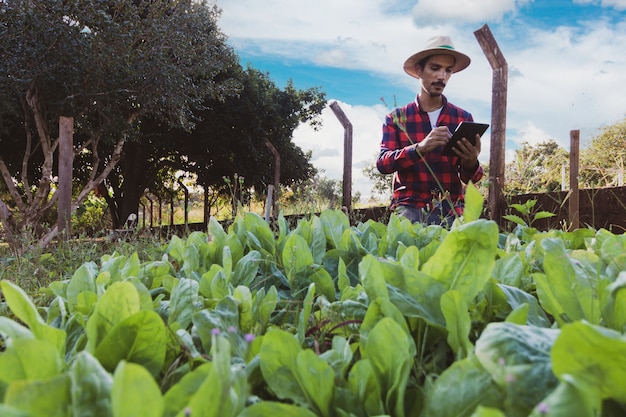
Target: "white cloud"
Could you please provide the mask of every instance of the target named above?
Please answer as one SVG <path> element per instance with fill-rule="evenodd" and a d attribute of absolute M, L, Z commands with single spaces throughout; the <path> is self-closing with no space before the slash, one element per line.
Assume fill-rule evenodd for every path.
<path fill-rule="evenodd" d="M 382 30 L 392 29 L 384 19 L 378 20 L 387 4 L 385 0 L 376 0 L 365 2 L 357 0 L 319 0 L 312 2 L 281 0 L 266 0 L 262 2 L 255 0 L 225 0 L 216 2 L 223 11 L 220 26 L 228 35 L 237 38 L 263 40 L 301 40 L 308 43 L 339 43 L 351 40 L 361 41 L 380 36 Z M 396 19 L 397 24 L 411 24 L 407 15 L 405 19 Z"/>
<path fill-rule="evenodd" d="M 614 123 L 626 116 L 626 95 L 622 92 L 626 81 L 626 21 L 615 23 L 595 18 L 586 25 L 553 27 L 542 29 L 532 27 L 521 18 L 499 26 L 497 21 L 520 13 L 520 8 L 533 8 L 532 0 L 424 0 L 410 2 L 375 0 L 319 0 L 312 2 L 281 0 L 225 0 L 217 2 L 224 10 L 220 26 L 237 48 L 260 54 L 346 69 L 360 68 L 403 84 L 408 95 L 414 94 L 418 85 L 416 80 L 403 73 L 402 64 L 407 57 L 421 48 L 429 37 L 443 33 L 451 35 L 456 48 L 472 56 L 472 66 L 453 76 L 445 91 L 450 101 L 472 112 L 475 120 L 491 122 L 492 71 L 472 31 L 488 22 L 508 63 L 509 73 L 507 115 L 508 141 L 536 143 L 552 138 L 568 150 L 570 129 L 581 130 L 581 144 L 586 143 L 599 127 Z M 361 168 L 366 161 L 373 161 L 377 152 L 384 115 L 388 110 L 382 104 L 370 107 L 355 106 L 339 97 L 328 97 L 329 101 L 337 99 L 354 126 L 353 169 L 353 188 L 369 197 L 368 186 L 362 177 Z M 313 149 L 313 164 L 325 171 L 329 178 L 341 179 L 343 166 L 343 129 L 330 109 L 323 112 L 324 126 L 318 133 L 307 127 L 299 128 L 295 133 L 294 141 L 304 149 Z M 626 0 L 601 0 L 601 6 L 626 10 Z M 484 163 L 489 161 L 489 140 L 485 136 L 481 158 Z M 424 20 L 414 19 L 414 13 L 427 17 L 433 25 L 426 25 Z M 336 156 L 329 155 L 328 150 L 336 150 Z"/>
<path fill-rule="evenodd" d="M 345 50 L 336 48 L 329 50 L 320 52 L 318 56 L 315 58 L 314 62 L 319 65 L 332 67 L 336 66 L 340 62 L 344 62 L 345 64 L 341 66 L 350 66 L 346 63 L 351 60 Z"/>
<path fill-rule="evenodd" d="M 397 70 L 401 65 L 397 56 L 407 57 L 421 47 L 425 40 L 439 33 L 434 28 L 415 28 L 410 12 L 401 8 L 407 6 L 401 2 L 392 3 L 387 0 L 372 0 L 365 2 L 361 0 L 319 0 L 312 2 L 281 0 L 217 0 L 217 4 L 223 11 L 219 23 L 221 28 L 235 47 L 254 51 L 259 54 L 284 57 L 342 68 L 358 68 L 385 73 L 397 74 Z"/>
<path fill-rule="evenodd" d="M 602 2 L 602 6 L 605 7 L 612 7 L 618 10 L 626 10 L 626 0 L 603 0 Z"/>
<path fill-rule="evenodd" d="M 585 5 L 589 4 L 598 5 L 609 8 L 614 8 L 617 10 L 626 10 L 626 0 L 574 0 L 574 4 L 581 4 Z"/>
<path fill-rule="evenodd" d="M 509 126 L 521 130 L 525 126 L 540 126 L 544 134 L 554 139 L 567 149 L 569 145 L 569 131 L 576 129 L 581 130 L 581 138 L 595 133 L 599 126 L 613 123 L 625 115 L 626 99 L 619 86 L 626 84 L 626 59 L 619 51 L 626 50 L 626 33 L 624 25 L 615 27 L 596 23 L 587 28 L 558 28 L 552 31 L 530 31 L 528 38 L 532 40 L 529 45 L 509 55 L 509 64 L 518 74 L 509 82 Z"/>
<path fill-rule="evenodd" d="M 363 106 L 353 106 L 349 104 L 337 101 L 343 111 L 353 127 L 352 166 L 353 193 L 358 191 L 367 199 L 371 194 L 371 186 L 363 174 L 362 170 L 364 166 L 374 164 L 378 152 L 384 117 L 389 110 L 382 104 L 371 107 Z M 299 127 L 294 133 L 294 142 L 305 151 L 312 150 L 312 163 L 329 178 L 342 180 L 343 176 L 344 142 L 344 128 L 329 107 L 322 111 L 323 125 L 317 132 L 307 125 Z M 336 100 L 330 99 L 329 104 Z"/>
<path fill-rule="evenodd" d="M 413 9 L 413 14 L 416 25 L 420 26 L 427 25 L 439 26 L 444 21 L 447 25 L 453 22 L 458 23 L 478 23 L 490 21 L 500 21 L 506 13 L 515 12 L 518 7 L 529 2 L 529 0 L 449 0 L 445 1 L 437 0 L 419 0 Z"/>
<path fill-rule="evenodd" d="M 510 139 L 518 145 L 523 145 L 521 144 L 527 143 L 532 146 L 545 142 L 550 139 L 549 134 L 536 125 L 531 121 L 524 123 L 517 131 L 515 135 Z"/>

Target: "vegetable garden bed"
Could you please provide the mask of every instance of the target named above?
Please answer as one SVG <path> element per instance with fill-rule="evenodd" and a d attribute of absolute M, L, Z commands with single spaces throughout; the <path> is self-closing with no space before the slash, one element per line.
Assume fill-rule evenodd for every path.
<path fill-rule="evenodd" d="M 626 237 L 603 230 L 581 229 L 571 232 L 522 230 L 502 234 L 494 222 L 479 218 L 483 203 L 477 191 L 469 187 L 465 219 L 459 219 L 450 231 L 434 226 L 414 225 L 393 215 L 386 224 L 370 220 L 353 227 L 342 211 L 325 211 L 292 227 L 281 217 L 275 232 L 256 214 L 239 215 L 226 231 L 213 219 L 206 232 L 195 232 L 184 239 L 175 236 L 163 247 L 161 258 L 146 260 L 114 253 L 82 265 L 69 280 L 54 282 L 46 289 L 53 301 L 37 307 L 22 289 L 5 279 L 0 285 L 9 315 L 0 317 L 0 415 L 4 417 L 29 416 L 139 416 L 143 417 L 206 416 L 272 416 L 309 417 L 394 416 L 455 417 L 626 416 Z"/>

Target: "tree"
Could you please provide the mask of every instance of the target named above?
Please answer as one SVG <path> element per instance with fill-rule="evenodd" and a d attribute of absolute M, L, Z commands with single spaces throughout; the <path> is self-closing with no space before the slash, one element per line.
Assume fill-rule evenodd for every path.
<path fill-rule="evenodd" d="M 54 179 L 58 154 L 58 121 L 60 116 L 71 116 L 75 119 L 74 156 L 83 158 L 82 175 L 71 207 L 75 208 L 115 167 L 124 152 L 133 152 L 124 144 L 137 138 L 138 122 L 146 115 L 168 126 L 192 128 L 192 109 L 208 97 L 223 97 L 235 89 L 231 79 L 218 80 L 217 76 L 237 61 L 217 26 L 218 9 L 198 0 L 123 0 L 117 1 L 65 0 L 5 0 L 0 3 L 0 94 L 3 98 L 0 108 L 0 170 L 9 200 L 0 200 L 0 219 L 8 236 L 14 236 L 25 230 L 33 230 L 43 246 L 57 234 L 56 225 L 46 230 L 38 227 L 45 215 L 54 208 L 56 196 Z"/>
<path fill-rule="evenodd" d="M 372 198 L 376 197 L 374 194 L 388 198 L 390 198 L 393 191 L 393 175 L 381 174 L 376 167 L 376 160 L 377 154 L 372 157 L 372 163 L 367 165 L 363 169 L 363 173 L 372 183 Z"/>
<path fill-rule="evenodd" d="M 580 162 L 580 181 L 582 186 L 590 188 L 596 187 L 615 186 L 623 184 L 623 179 L 626 160 L 626 117 L 624 119 L 614 124 L 601 129 L 599 134 L 593 138 L 589 146 L 581 151 Z"/>
<path fill-rule="evenodd" d="M 505 192 L 510 195 L 559 191 L 561 189 L 562 167 L 569 164 L 569 154 L 554 141 L 551 139 L 533 146 L 528 143 L 523 143 L 522 148 L 515 151 L 515 159 L 506 166 L 505 176 L 506 180 L 505 188 Z"/>
<path fill-rule="evenodd" d="M 316 88 L 297 90 L 290 81 L 284 89 L 278 88 L 267 75 L 249 66 L 246 70 L 237 65 L 232 65 L 219 77 L 235 81 L 239 87 L 236 95 L 221 98 L 207 97 L 200 105 L 193 109 L 194 125 L 193 129 L 172 128 L 155 119 L 143 118 L 139 121 L 137 134 L 142 138 L 126 145 L 120 162 L 107 180 L 114 194 L 108 198 L 109 206 L 116 219 L 122 223 L 129 213 L 137 212 L 140 197 L 146 189 L 156 196 L 162 195 L 162 180 L 158 179 L 162 172 L 184 171 L 195 175 L 199 184 L 207 191 L 216 192 L 224 197 L 239 198 L 242 190 L 255 189 L 259 197 L 264 199 L 267 186 L 273 183 L 274 163 L 270 146 L 281 155 L 280 174 L 280 183 L 289 186 L 309 178 L 316 172 L 310 162 L 310 154 L 306 154 L 292 142 L 293 131 L 301 123 L 318 124 L 321 111 L 325 105 L 324 93 Z M 239 202 L 233 201 L 233 209 L 237 208 Z"/>
<path fill-rule="evenodd" d="M 311 156 L 293 143 L 293 132 L 301 123 L 309 123 L 315 127 L 319 125 L 321 112 L 326 104 L 325 95 L 319 88 L 296 89 L 290 81 L 282 90 L 276 86 L 268 74 L 248 66 L 239 76 L 242 88 L 238 95 L 222 100 L 210 100 L 205 103 L 205 111 L 200 113 L 201 120 L 189 135 L 189 140 L 182 141 L 189 163 L 189 171 L 197 175 L 199 184 L 206 188 L 221 189 L 225 195 L 231 192 L 224 180 L 225 176 L 233 184 L 236 176 L 243 181 L 243 188 L 254 188 L 260 199 L 265 199 L 267 187 L 274 182 L 274 159 L 271 147 L 280 154 L 280 185 L 292 187 L 313 177 L 316 171 L 310 162 Z"/>
<path fill-rule="evenodd" d="M 313 212 L 318 212 L 325 209 L 334 209 L 341 206 L 343 183 L 341 180 L 327 178 L 323 172 L 319 172 L 306 181 L 301 182 L 292 187 L 286 187 L 281 196 L 281 202 L 290 207 L 289 214 L 297 214 Z M 360 193 L 355 193 L 352 199 L 353 204 L 360 200 Z"/>

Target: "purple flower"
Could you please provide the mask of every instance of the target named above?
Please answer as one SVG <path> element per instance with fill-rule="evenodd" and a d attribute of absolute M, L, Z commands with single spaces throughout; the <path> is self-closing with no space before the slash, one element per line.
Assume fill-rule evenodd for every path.
<path fill-rule="evenodd" d="M 235 333 L 237 332 L 237 328 L 234 326 L 229 326 L 227 330 L 228 330 L 229 333 Z"/>
<path fill-rule="evenodd" d="M 549 410 L 549 408 L 547 404 L 543 402 L 540 402 L 537 407 L 537 411 L 542 414 L 547 414 Z"/>
<path fill-rule="evenodd" d="M 220 334 L 221 332 L 219 328 L 214 328 L 211 330 L 211 334 L 216 336 Z"/>
<path fill-rule="evenodd" d="M 255 335 L 250 333 L 246 333 L 244 336 L 244 340 L 248 343 L 250 343 L 255 340 Z"/>

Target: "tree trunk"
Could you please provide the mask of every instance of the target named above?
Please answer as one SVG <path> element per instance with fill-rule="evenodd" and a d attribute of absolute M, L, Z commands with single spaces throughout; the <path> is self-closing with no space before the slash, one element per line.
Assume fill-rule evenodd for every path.
<path fill-rule="evenodd" d="M 139 209 L 140 200 L 143 195 L 146 186 L 145 181 L 145 174 L 147 165 L 146 156 L 145 144 L 140 142 L 126 142 L 124 149 L 124 155 L 122 163 L 123 182 L 120 187 L 121 195 L 115 195 L 118 210 L 117 215 L 120 224 L 114 225 L 114 227 L 121 227 L 131 213 L 137 214 Z"/>

